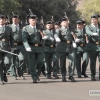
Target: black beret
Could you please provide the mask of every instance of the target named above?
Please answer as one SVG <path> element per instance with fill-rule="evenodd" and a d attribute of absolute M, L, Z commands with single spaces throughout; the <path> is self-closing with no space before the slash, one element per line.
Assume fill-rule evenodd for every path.
<path fill-rule="evenodd" d="M 18 15 L 13 15 L 12 18 L 22 18 Z"/>
<path fill-rule="evenodd" d="M 75 23 L 78 24 L 84 24 L 86 22 L 82 20 L 79 20 Z"/>
<path fill-rule="evenodd" d="M 46 24 L 52 24 L 52 21 L 47 21 Z"/>
<path fill-rule="evenodd" d="M 0 15 L 0 18 L 5 19 L 6 19 L 6 16 L 4 15 Z"/>
<path fill-rule="evenodd" d="M 60 22 L 55 22 L 54 25 L 60 25 Z"/>
<path fill-rule="evenodd" d="M 96 18 L 100 17 L 99 15 L 94 14 L 90 17 L 92 18 Z"/>
<path fill-rule="evenodd" d="M 27 15 L 27 18 L 30 19 L 37 19 L 37 16 L 35 15 Z"/>

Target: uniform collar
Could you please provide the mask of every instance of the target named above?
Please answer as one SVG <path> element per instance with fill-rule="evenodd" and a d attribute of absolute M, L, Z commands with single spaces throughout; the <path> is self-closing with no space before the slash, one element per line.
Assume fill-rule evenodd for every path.
<path fill-rule="evenodd" d="M 36 28 L 36 24 L 35 26 L 30 25 L 31 28 Z"/>
<path fill-rule="evenodd" d="M 91 24 L 93 27 L 98 27 L 98 25 L 96 26 L 93 24 Z"/>
<path fill-rule="evenodd" d="M 19 27 L 19 24 L 15 25 L 15 24 L 12 25 Z"/>
<path fill-rule="evenodd" d="M 5 25 L 0 25 L 0 27 L 5 27 Z"/>

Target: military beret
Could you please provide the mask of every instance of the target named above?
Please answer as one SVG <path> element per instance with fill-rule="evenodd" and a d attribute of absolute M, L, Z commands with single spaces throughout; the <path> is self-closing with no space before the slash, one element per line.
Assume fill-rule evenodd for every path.
<path fill-rule="evenodd" d="M 30 19 L 37 19 L 37 16 L 35 15 L 27 15 L 27 18 Z"/>
<path fill-rule="evenodd" d="M 96 18 L 100 17 L 99 15 L 94 14 L 90 17 L 92 18 Z"/>
<path fill-rule="evenodd" d="M 79 20 L 75 23 L 78 24 L 84 24 L 86 22 L 82 20 Z"/>
<path fill-rule="evenodd" d="M 55 22 L 54 25 L 60 25 L 60 22 Z"/>
<path fill-rule="evenodd" d="M 52 24 L 52 21 L 47 21 L 46 24 Z"/>
<path fill-rule="evenodd" d="M 61 24 L 62 21 L 67 21 L 68 19 L 64 17 L 59 20 Z"/>
<path fill-rule="evenodd" d="M 22 18 L 18 15 L 13 15 L 12 18 Z"/>
<path fill-rule="evenodd" d="M 8 18 L 4 15 L 0 15 L 0 18 L 4 19 Z"/>

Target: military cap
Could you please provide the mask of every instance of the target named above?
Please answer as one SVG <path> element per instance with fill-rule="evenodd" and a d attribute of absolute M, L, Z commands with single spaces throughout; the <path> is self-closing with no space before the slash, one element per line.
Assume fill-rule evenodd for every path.
<path fill-rule="evenodd" d="M 86 22 L 82 20 L 79 20 L 75 23 L 78 24 L 84 24 Z"/>
<path fill-rule="evenodd" d="M 94 14 L 90 17 L 93 18 L 99 18 L 100 16 L 96 14 Z"/>
<path fill-rule="evenodd" d="M 47 21 L 46 24 L 52 24 L 52 21 Z"/>
<path fill-rule="evenodd" d="M 60 25 L 60 22 L 55 22 L 54 25 Z"/>
<path fill-rule="evenodd" d="M 27 15 L 27 19 L 37 19 L 37 16 L 35 15 Z"/>
<path fill-rule="evenodd" d="M 0 18 L 4 19 L 8 18 L 4 15 L 0 15 Z"/>
<path fill-rule="evenodd" d="M 67 21 L 68 19 L 64 17 L 60 19 L 59 20 L 60 24 L 62 21 Z"/>
<path fill-rule="evenodd" d="M 13 15 L 12 18 L 22 18 L 18 15 Z"/>

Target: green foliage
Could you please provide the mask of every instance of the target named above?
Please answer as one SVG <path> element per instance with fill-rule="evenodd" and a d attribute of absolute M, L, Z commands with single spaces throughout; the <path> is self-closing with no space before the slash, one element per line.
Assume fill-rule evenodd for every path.
<path fill-rule="evenodd" d="M 84 2 L 82 6 L 82 9 L 80 9 L 81 15 L 83 15 L 84 16 L 86 21 L 89 23 L 90 22 L 91 14 L 92 16 L 95 12 L 95 14 L 99 14 L 100 16 L 100 0 L 84 0 Z"/>

